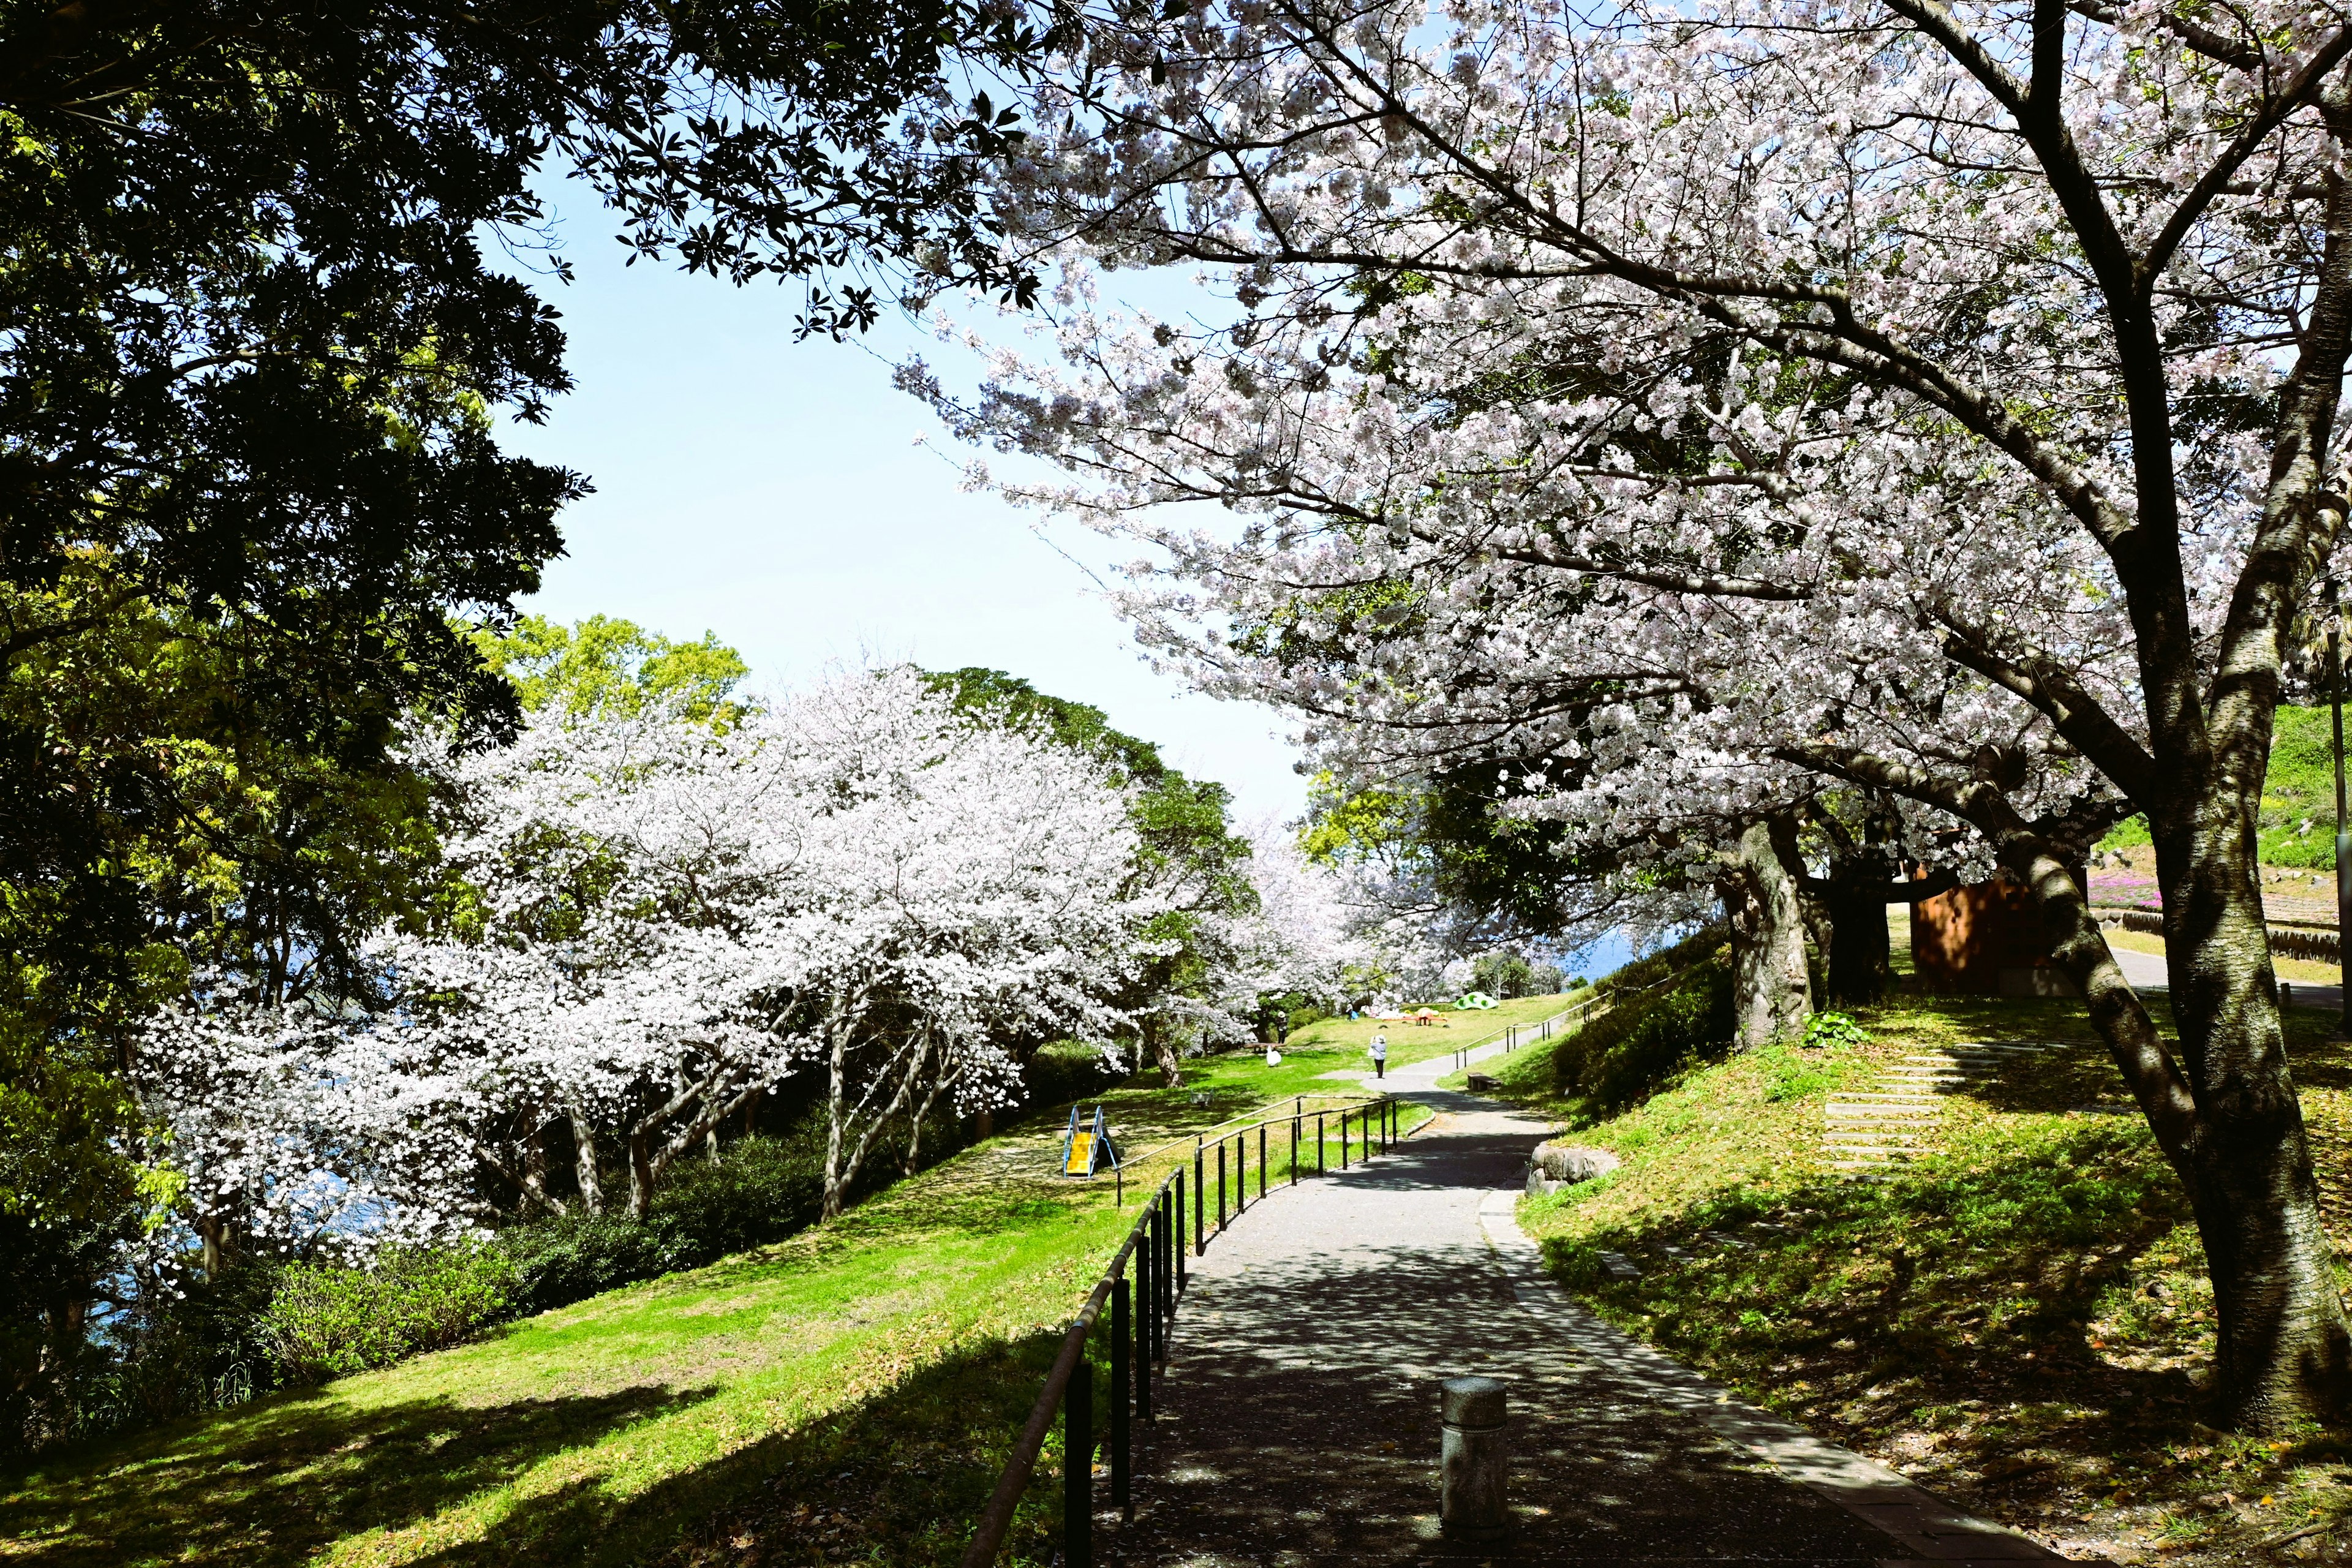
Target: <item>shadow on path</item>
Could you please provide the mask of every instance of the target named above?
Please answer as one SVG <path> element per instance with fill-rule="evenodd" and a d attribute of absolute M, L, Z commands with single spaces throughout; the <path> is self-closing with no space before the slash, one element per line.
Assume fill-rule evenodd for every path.
<path fill-rule="evenodd" d="M 1915 1557 L 1902 1543 L 1730 1441 L 1685 1390 L 1664 1391 L 1654 1369 L 1562 1331 L 1534 1284 L 1499 1263 L 1479 1224 L 1481 1201 L 1517 1185 L 1543 1125 L 1463 1094 L 1418 1090 L 1441 1119 L 1375 1164 L 1275 1193 L 1210 1245 L 1178 1317 L 1159 1418 L 1139 1455 L 1135 1521 L 1117 1535 L 1112 1559 L 1125 1565 L 1450 1562 L 1558 1565 L 1751 1562 L 1864 1565 Z M 1511 1388 L 1513 1533 L 1507 1542 L 1482 1546 L 1447 1541 L 1437 1531 L 1440 1382 L 1468 1372 L 1500 1377 Z M 2006 1538 L 1985 1556 L 2042 1556 L 2022 1539 Z"/>

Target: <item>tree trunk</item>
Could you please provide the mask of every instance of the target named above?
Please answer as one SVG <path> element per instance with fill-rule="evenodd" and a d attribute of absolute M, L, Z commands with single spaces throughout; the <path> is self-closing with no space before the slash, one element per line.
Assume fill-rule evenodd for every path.
<path fill-rule="evenodd" d="M 1892 982 L 1891 948 L 1887 922 L 1886 887 L 1897 875 L 1892 858 L 1875 850 L 1833 859 L 1822 900 L 1829 928 L 1825 961 L 1825 1001 L 1849 1005 L 1874 1004 L 1885 994 Z"/>
<path fill-rule="evenodd" d="M 1759 823 L 1744 831 L 1720 887 L 1731 935 L 1734 978 L 1735 1047 L 1747 1052 L 1801 1030 L 1813 1011 L 1798 881 L 1780 858 L 1769 825 Z"/>
<path fill-rule="evenodd" d="M 649 1135 L 642 1130 L 630 1129 L 626 1140 L 629 1171 L 628 1207 L 633 1218 L 643 1221 L 649 1213 L 650 1198 L 656 1177 L 653 1166 Z"/>
<path fill-rule="evenodd" d="M 2223 1420 L 2258 1431 L 2280 1431 L 2344 1412 L 2352 1364 L 2352 1339 L 2335 1282 L 2299 1102 L 2289 1077 L 2248 832 L 2192 846 L 2190 876 L 2164 875 L 2166 847 L 2158 845 L 2173 1007 L 2181 1044 L 2177 1062 L 2118 969 L 2074 878 L 2055 854 L 2003 857 L 2035 892 L 2053 956 L 2087 999 L 2090 1013 L 2188 1193 L 2207 1257 L 2218 1316 L 2217 1388 Z"/>
<path fill-rule="evenodd" d="M 535 1198 L 561 1214 L 562 1205 L 549 1194 L 546 1187 L 547 1162 L 544 1123 L 537 1121 L 539 1112 L 533 1110 L 534 1124 L 525 1139 L 522 1186 L 525 1194 Z"/>
<path fill-rule="evenodd" d="M 2219 1382 L 2239 1424 L 2271 1432 L 2344 1412 L 2352 1348 L 2324 1230 L 2305 1128 L 2288 1068 L 2253 856 L 2254 834 L 2236 810 L 2216 801 L 2183 834 L 2158 833 L 2156 844 L 2174 1016 L 2199 1113 L 2180 1162 L 2205 1247 L 2217 1307 Z"/>
<path fill-rule="evenodd" d="M 823 1175 L 822 1220 L 836 1218 L 843 1209 L 845 1183 L 842 1171 L 843 1140 L 846 1113 L 846 1071 L 847 1029 L 836 1026 L 828 1046 L 827 1137 Z"/>
<path fill-rule="evenodd" d="M 583 1210 L 592 1215 L 604 1214 L 604 1203 L 598 1170 L 598 1151 L 594 1127 L 584 1107 L 576 1100 L 567 1099 L 564 1107 L 573 1135 L 575 1146 L 575 1173 Z"/>
<path fill-rule="evenodd" d="M 1156 1017 L 1147 1016 L 1141 1026 L 1145 1051 L 1162 1070 L 1165 1087 L 1171 1089 L 1181 1088 L 1183 1079 L 1181 1056 L 1177 1041 L 1176 1032 L 1168 1028 Z"/>

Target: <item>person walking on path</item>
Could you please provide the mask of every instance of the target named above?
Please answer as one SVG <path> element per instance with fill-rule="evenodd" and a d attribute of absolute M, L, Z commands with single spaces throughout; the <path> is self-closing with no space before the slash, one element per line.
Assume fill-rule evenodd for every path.
<path fill-rule="evenodd" d="M 1374 1066 L 1376 1079 L 1384 1078 L 1384 1066 L 1388 1052 L 1388 1045 L 1384 1031 L 1376 1031 L 1370 1045 L 1370 1054 Z"/>

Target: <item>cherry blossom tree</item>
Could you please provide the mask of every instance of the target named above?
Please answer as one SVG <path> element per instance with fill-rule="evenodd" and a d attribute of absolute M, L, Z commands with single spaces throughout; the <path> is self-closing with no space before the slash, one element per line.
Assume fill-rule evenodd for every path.
<path fill-rule="evenodd" d="M 1145 635 L 1214 689 L 1289 702 L 1327 748 L 1371 762 L 1469 748 L 1584 765 L 1537 800 L 1627 845 L 1673 820 L 1767 821 L 1832 787 L 1879 791 L 1933 825 L 1929 857 L 1972 877 L 2002 866 L 2032 889 L 2052 943 L 2193 1203 L 2220 1307 L 2219 1384 L 2240 1420 L 2272 1426 L 2343 1408 L 2348 1343 L 2282 1032 L 2252 856 L 2286 630 L 2344 533 L 2337 411 L 2352 319 L 2351 26 L 2326 5 L 1770 0 L 1562 7 L 1363 0 L 1222 0 L 1152 12 L 1094 11 L 1082 47 L 1032 93 L 1042 135 L 1005 174 L 1016 240 L 1065 265 L 1044 356 L 1003 351 L 977 403 L 959 403 L 919 364 L 904 372 L 972 437 L 1058 460 L 1073 477 L 1027 492 L 1155 544 L 1128 605 Z M 2160 1038 L 2066 874 L 2092 837 L 2128 812 L 2147 816 L 2163 896 L 2178 1046 Z M 1105 308 L 1099 268 L 1201 263 L 1230 289 L 1226 315 L 1202 323 Z M 1242 514 L 1238 529 L 1202 528 L 1160 508 L 1201 500 Z"/>
<path fill-rule="evenodd" d="M 466 1223 L 485 1171 L 541 1205 L 603 1207 L 599 1153 L 617 1136 L 633 1213 L 643 1215 L 665 1173 L 754 1097 L 798 1071 L 822 1075 L 827 1120 L 824 1206 L 836 1214 L 887 1128 L 1004 1102 L 1019 1085 L 1010 1043 L 1045 1034 L 1107 1041 L 1126 1020 L 1111 1005 L 1156 904 L 1120 893 L 1136 847 L 1124 795 L 1090 760 L 1022 734 L 970 723 L 909 670 L 855 670 L 714 725 L 667 709 L 541 713 L 512 747 L 449 762 L 446 910 L 419 931 L 387 930 L 372 949 L 395 1005 L 372 1017 L 318 1018 L 209 1005 L 161 1021 L 150 1057 L 171 1066 L 157 1095 L 205 1192 L 256 1235 L 328 1232 L 356 1245 L 376 1231 Z M 550 1182 L 545 1150 L 556 1131 L 569 1131 L 578 1167 L 570 1200 Z"/>

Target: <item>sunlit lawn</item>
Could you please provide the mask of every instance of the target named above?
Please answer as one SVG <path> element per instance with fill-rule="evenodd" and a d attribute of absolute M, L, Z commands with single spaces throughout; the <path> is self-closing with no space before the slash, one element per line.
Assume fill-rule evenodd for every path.
<path fill-rule="evenodd" d="M 693 1523 L 775 1475 L 838 1474 L 829 1495 L 859 1498 L 871 1531 L 903 1563 L 953 1560 L 958 1530 L 990 1489 L 1067 1313 L 1091 1284 L 1125 1222 L 1102 1190 L 1005 1178 L 1006 1142 L 977 1152 L 795 1241 L 530 1319 L 485 1342 L 177 1426 L 91 1458 L 59 1462 L 9 1484 L 0 1499 L 0 1559 L 63 1564 L 520 1563 L 626 1563 L 660 1554 Z"/>

